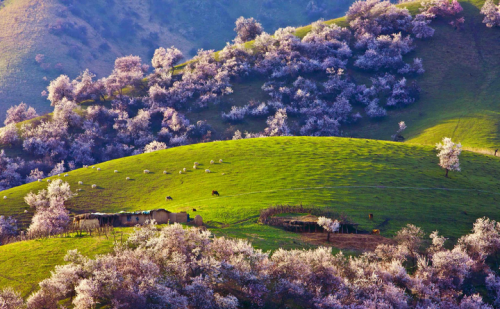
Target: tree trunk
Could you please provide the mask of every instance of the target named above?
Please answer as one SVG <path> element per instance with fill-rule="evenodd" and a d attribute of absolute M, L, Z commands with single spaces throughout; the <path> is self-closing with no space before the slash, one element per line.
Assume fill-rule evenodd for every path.
<path fill-rule="evenodd" d="M 330 232 L 328 232 L 327 235 L 327 242 L 330 242 Z"/>
<path fill-rule="evenodd" d="M 448 174 L 449 170 L 447 168 L 446 171 L 445 177 L 448 178 Z"/>

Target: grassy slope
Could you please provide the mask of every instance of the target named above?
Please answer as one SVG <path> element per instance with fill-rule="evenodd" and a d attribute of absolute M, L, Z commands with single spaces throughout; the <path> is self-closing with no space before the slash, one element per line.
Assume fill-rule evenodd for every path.
<path fill-rule="evenodd" d="M 100 77 L 108 75 L 116 58 L 124 55 L 133 54 L 141 56 L 145 63 L 149 63 L 154 47 L 175 45 L 188 56 L 190 50 L 201 48 L 222 48 L 226 42 L 234 38 L 234 22 L 240 15 L 253 16 L 261 19 L 269 32 L 283 25 L 302 25 L 310 22 L 310 18 L 305 14 L 307 0 L 294 0 L 285 5 L 277 5 L 266 9 L 264 0 L 258 0 L 251 3 L 241 0 L 222 3 L 218 0 L 203 1 L 201 5 L 194 0 L 189 0 L 171 3 L 167 0 L 145 0 L 137 1 L 127 0 L 63 1 L 67 5 L 72 4 L 74 10 L 70 11 L 59 0 L 6 0 L 0 6 L 0 120 L 3 121 L 6 109 L 22 101 L 36 107 L 39 113 L 49 112 L 51 108 L 46 100 L 40 96 L 40 92 L 45 89 L 49 81 L 62 73 L 74 78 L 85 68 L 89 68 Z M 48 26 L 58 21 L 69 22 L 88 28 L 88 44 L 66 35 L 58 36 L 49 33 Z M 351 1 L 341 1 L 327 0 L 328 16 L 338 16 L 343 14 Z M 45 55 L 45 62 L 50 64 L 51 69 L 43 70 L 35 62 L 35 56 L 40 53 Z M 77 59 L 70 57 L 68 53 L 72 45 L 81 46 L 81 57 Z M 130 31 L 120 31 L 123 18 L 129 18 L 127 25 L 133 24 L 138 25 Z M 54 69 L 55 63 L 60 63 L 64 66 L 62 72 Z M 98 48 L 103 43 L 109 44 L 109 50 L 103 51 Z M 150 36 L 150 33 L 157 33 L 158 37 Z M 152 4 L 156 2 L 160 10 Z"/>
<path fill-rule="evenodd" d="M 0 247 L 0 288 L 11 287 L 22 293 L 23 298 L 27 296 L 38 289 L 38 282 L 50 276 L 50 272 L 54 270 L 55 265 L 59 265 L 64 263 L 64 257 L 68 250 L 78 249 L 81 252 L 90 257 L 111 251 L 113 240 L 103 237 L 85 237 L 57 238 L 45 239 L 21 242 L 11 244 Z"/>
<path fill-rule="evenodd" d="M 495 202 L 500 196 L 472 191 L 420 190 L 383 187 L 416 187 L 482 190 L 496 192 L 500 186 L 494 177 L 500 168 L 500 159 L 466 152 L 462 156 L 463 173 L 451 173 L 451 179 L 446 179 L 437 164 L 438 159 L 431 147 L 359 139 L 291 137 L 218 142 L 186 146 L 110 161 L 97 165 L 102 171 L 89 168 L 72 171 L 64 180 L 69 182 L 74 189 L 80 187 L 84 190 L 67 205 L 72 212 L 134 210 L 164 208 L 174 211 L 187 211 L 193 215 L 192 208 L 196 208 L 210 226 L 219 227 L 227 225 L 228 233 L 240 231 L 248 223 L 254 222 L 261 208 L 280 203 L 301 203 L 327 207 L 347 214 L 365 230 L 381 226 L 383 234 L 390 235 L 409 222 L 422 226 L 427 231 L 438 229 L 448 236 L 456 237 L 468 231 L 476 218 L 484 215 L 498 217 L 498 209 Z M 29 207 L 22 201 L 27 192 L 46 188 L 46 182 L 36 182 L 1 192 L 9 198 L 0 201 L 0 214 L 17 216 L 24 223 L 28 223 L 31 213 L 26 215 L 22 212 Z M 221 198 L 212 198 L 210 194 L 213 188 L 221 193 Z M 225 163 L 210 165 L 208 161 L 223 158 Z M 193 161 L 201 162 L 200 169 L 192 170 Z M 178 175 L 183 166 L 189 169 L 186 174 Z M 368 221 L 368 213 L 375 213 L 374 221 Z M 163 199 L 170 194 L 174 200 L 168 203 Z M 211 174 L 204 173 L 204 168 L 210 168 Z M 143 174 L 143 169 L 148 169 L 153 173 Z M 84 186 L 78 186 L 77 181 L 84 181 Z M 91 184 L 96 184 L 98 189 L 90 189 Z M 377 188 L 366 188 L 362 186 L 381 186 Z M 132 181 L 124 180 L 128 175 Z M 334 188 L 316 188 L 325 186 Z"/>

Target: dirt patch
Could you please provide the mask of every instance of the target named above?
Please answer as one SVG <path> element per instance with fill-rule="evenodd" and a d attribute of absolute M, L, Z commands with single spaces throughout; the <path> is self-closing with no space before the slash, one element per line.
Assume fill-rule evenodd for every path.
<path fill-rule="evenodd" d="M 330 242 L 327 242 L 327 233 L 300 233 L 302 241 L 316 245 L 328 246 L 332 246 L 341 249 L 349 249 L 363 251 L 373 251 L 380 244 L 395 244 L 394 240 L 379 235 L 361 234 L 330 234 Z"/>

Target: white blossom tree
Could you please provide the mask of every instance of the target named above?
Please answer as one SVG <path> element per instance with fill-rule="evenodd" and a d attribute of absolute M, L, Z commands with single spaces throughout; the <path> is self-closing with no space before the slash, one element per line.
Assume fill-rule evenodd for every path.
<path fill-rule="evenodd" d="M 397 134 L 392 135 L 392 139 L 395 141 L 400 140 L 400 139 L 404 140 L 404 138 L 401 134 L 407 127 L 404 121 L 402 121 L 398 123 L 399 128 L 398 129 L 396 133 Z"/>
<path fill-rule="evenodd" d="M 165 143 L 156 141 L 153 141 L 145 146 L 144 149 L 144 153 L 149 153 L 154 152 L 160 150 L 167 149 L 167 145 Z"/>
<path fill-rule="evenodd" d="M 326 230 L 328 234 L 327 235 L 327 241 L 330 241 L 330 233 L 334 233 L 339 231 L 340 225 L 339 221 L 338 220 L 334 220 L 321 216 L 323 217 L 319 217 L 317 222 L 319 226 L 320 226 Z"/>
<path fill-rule="evenodd" d="M 448 177 L 448 173 L 451 169 L 451 171 L 460 171 L 459 156 L 462 150 L 462 146 L 460 143 L 456 144 L 450 138 L 444 137 L 442 143 L 436 144 L 436 148 L 439 152 L 437 156 L 438 156 L 440 160 L 439 165 L 446 170 L 445 177 Z"/>

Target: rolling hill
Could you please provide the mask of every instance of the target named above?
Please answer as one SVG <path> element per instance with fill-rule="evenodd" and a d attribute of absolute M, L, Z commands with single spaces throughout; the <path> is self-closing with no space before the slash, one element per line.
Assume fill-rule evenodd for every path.
<path fill-rule="evenodd" d="M 183 51 L 187 58 L 192 57 L 198 48 L 211 49 L 220 49 L 235 36 L 233 30 L 235 20 L 242 15 L 255 17 L 261 21 L 268 31 L 273 31 L 280 26 L 291 25 L 299 26 L 321 17 L 343 15 L 352 1 L 335 1 L 331 0 L 317 1 L 301 0 L 285 1 L 276 1 L 260 0 L 251 2 L 214 0 L 206 1 L 191 0 L 183 1 L 161 0 L 122 1 L 103 0 L 88 2 L 68 0 L 8 0 L 0 2 L 0 121 L 4 119 L 6 110 L 13 105 L 18 104 L 22 101 L 35 107 L 40 114 L 51 111 L 49 104 L 40 94 L 47 86 L 50 81 L 62 73 L 74 78 L 87 67 L 100 77 L 109 75 L 116 57 L 132 54 L 139 55 L 148 63 L 155 49 L 160 46 L 175 46 Z M 44 60 L 37 64 L 34 58 L 39 54 L 44 55 Z"/>
<path fill-rule="evenodd" d="M 163 208 L 173 211 L 186 211 L 192 216 L 200 214 L 207 225 L 216 235 L 248 239 L 257 247 L 267 250 L 281 248 L 306 248 L 311 246 L 300 239 L 300 235 L 256 223 L 260 210 L 276 204 L 297 204 L 314 205 L 348 215 L 350 219 L 360 224 L 362 230 L 381 229 L 383 236 L 392 237 L 397 230 L 409 223 L 422 227 L 427 234 L 435 230 L 453 240 L 469 231 L 477 218 L 484 216 L 497 218 L 500 213 L 498 202 L 500 198 L 499 185 L 496 176 L 500 170 L 500 158 L 465 151 L 461 157 L 462 172 L 450 173 L 451 178 L 445 178 L 432 147 L 390 142 L 344 138 L 278 137 L 206 143 L 180 147 L 109 161 L 92 167 L 71 171 L 63 180 L 68 181 L 73 189 L 82 188 L 78 196 L 68 201 L 67 206 L 72 213 L 95 212 L 109 212 Z M 48 276 L 53 266 L 62 263 L 66 251 L 77 248 L 86 254 L 96 254 L 110 251 L 112 241 L 101 236 L 42 239 L 0 246 L 0 287 L 13 286 L 26 296 L 36 288 L 36 283 Z M 0 199 L 0 214 L 14 216 L 27 226 L 32 213 L 22 199 L 28 192 L 40 190 L 47 187 L 45 180 L 14 188 L 1 192 L 7 199 Z M 215 189 L 219 191 L 221 197 L 212 197 L 210 192 Z M 201 163 L 197 170 L 192 169 L 194 161 Z M 173 201 L 165 202 L 165 195 L 173 196 Z M 375 214 L 372 222 L 368 217 L 369 212 Z M 186 166 L 187 173 L 178 174 Z M 144 169 L 150 170 L 150 174 L 143 174 Z M 96 183 L 96 190 L 90 187 Z M 210 160 L 217 162 L 211 166 Z"/>
<path fill-rule="evenodd" d="M 94 212 L 117 212 L 121 210 L 143 210 L 159 208 L 202 215 L 208 226 L 238 231 L 248 223 L 255 223 L 260 209 L 276 204 L 304 204 L 325 207 L 347 215 L 365 230 L 380 227 L 383 232 L 390 235 L 408 223 L 416 224 L 429 232 L 436 228 L 449 237 L 458 237 L 466 232 L 477 217 L 498 215 L 497 191 L 500 186 L 496 178 L 500 163 L 498 158 L 466 152 L 461 157 L 463 173 L 452 173 L 448 180 L 437 164 L 438 160 L 432 147 L 360 139 L 338 138 L 282 137 L 206 143 L 179 147 L 110 161 L 96 165 L 101 171 L 89 167 L 72 171 L 64 178 L 74 190 L 83 189 L 67 206 L 73 213 Z M 22 198 L 29 192 L 46 188 L 46 182 L 34 182 L 1 192 L 7 198 L 0 201 L 0 214 L 17 216 L 25 225 L 29 223 L 31 215 L 22 213 L 29 208 Z M 222 194 L 219 198 L 211 196 L 211 190 L 217 190 Z M 192 169 L 194 161 L 201 163 L 198 169 Z M 173 196 L 173 201 L 165 202 L 166 195 Z M 368 220 L 368 213 L 374 213 L 374 221 Z M 151 170 L 150 174 L 143 174 L 144 169 Z M 91 189 L 91 184 L 96 184 L 98 189 Z M 188 172 L 178 174 L 185 167 Z M 77 185 L 78 181 L 83 181 L 84 185 Z M 210 160 L 217 162 L 212 166 Z M 224 163 L 217 163 L 222 158 Z"/>

